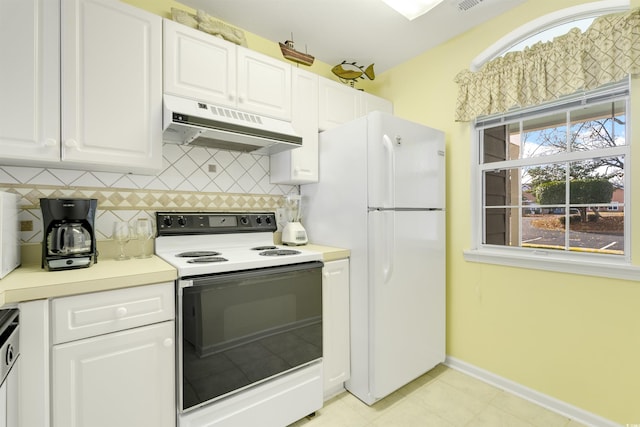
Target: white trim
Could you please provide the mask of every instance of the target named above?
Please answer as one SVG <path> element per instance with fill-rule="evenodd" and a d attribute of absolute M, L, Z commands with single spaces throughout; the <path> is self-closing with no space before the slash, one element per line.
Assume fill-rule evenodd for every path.
<path fill-rule="evenodd" d="M 583 257 L 587 254 L 572 256 L 563 252 L 555 254 L 559 251 L 549 250 L 520 251 L 516 248 L 503 249 L 499 248 L 491 249 L 484 248 L 475 250 L 467 250 L 463 252 L 465 261 L 539 270 L 574 274 L 635 281 L 640 281 L 640 267 L 623 262 L 603 262 L 600 258 L 608 255 L 597 254 L 597 259 Z M 557 255 L 567 255 L 562 257 Z"/>
<path fill-rule="evenodd" d="M 578 19 L 586 18 L 591 16 L 624 11 L 630 8 L 630 0 L 603 0 L 584 4 L 560 10 L 543 16 L 524 24 L 500 39 L 473 59 L 470 66 L 471 71 L 476 71 L 487 62 L 501 55 L 513 45 L 546 29 L 556 26 Z"/>
<path fill-rule="evenodd" d="M 620 427 L 621 425 L 597 415 L 540 392 L 537 391 L 468 363 L 450 356 L 447 356 L 444 364 L 449 367 L 522 398 L 526 400 L 588 426 L 593 427 Z"/>

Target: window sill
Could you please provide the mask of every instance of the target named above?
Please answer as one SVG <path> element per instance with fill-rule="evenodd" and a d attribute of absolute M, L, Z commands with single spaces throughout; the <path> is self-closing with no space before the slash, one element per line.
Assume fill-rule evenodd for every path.
<path fill-rule="evenodd" d="M 640 281 L 640 266 L 631 265 L 623 260 L 606 259 L 606 261 L 598 260 L 581 259 L 577 257 L 561 257 L 547 251 L 541 251 L 517 253 L 517 251 L 505 251 L 497 249 L 482 249 L 467 250 L 463 252 L 465 261 L 531 269 L 609 278 L 636 281 Z"/>

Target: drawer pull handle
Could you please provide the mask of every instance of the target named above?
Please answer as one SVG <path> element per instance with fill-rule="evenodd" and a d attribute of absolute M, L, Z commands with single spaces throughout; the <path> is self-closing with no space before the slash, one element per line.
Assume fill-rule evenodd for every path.
<path fill-rule="evenodd" d="M 122 318 L 127 315 L 127 311 L 128 312 L 126 307 L 118 307 L 116 311 L 116 317 L 118 318 Z"/>
<path fill-rule="evenodd" d="M 165 338 L 163 342 L 164 347 L 170 348 L 173 344 L 173 340 L 170 338 Z"/>

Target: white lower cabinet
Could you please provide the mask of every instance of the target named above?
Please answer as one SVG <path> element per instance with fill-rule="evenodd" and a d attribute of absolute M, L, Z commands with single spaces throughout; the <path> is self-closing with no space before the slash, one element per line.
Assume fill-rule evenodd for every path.
<path fill-rule="evenodd" d="M 52 427 L 175 427 L 176 416 L 175 407 L 175 304 L 173 282 L 58 298 L 51 301 L 51 413 Z"/>
<path fill-rule="evenodd" d="M 350 301 L 349 294 L 349 259 L 338 260 L 326 262 L 323 271 L 323 345 L 324 393 L 325 400 L 344 390 L 344 382 L 350 378 L 350 324 L 349 305 Z"/>
<path fill-rule="evenodd" d="M 175 426 L 174 373 L 174 321 L 159 323 L 54 346 L 52 354 L 52 401 L 53 427 L 166 427 Z"/>

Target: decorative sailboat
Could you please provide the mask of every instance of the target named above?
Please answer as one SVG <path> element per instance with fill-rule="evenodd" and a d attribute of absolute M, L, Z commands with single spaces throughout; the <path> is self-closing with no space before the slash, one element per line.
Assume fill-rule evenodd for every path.
<path fill-rule="evenodd" d="M 294 47 L 293 37 L 292 35 L 291 40 L 286 40 L 284 43 L 280 42 L 279 44 L 283 57 L 287 59 L 307 66 L 311 66 L 313 64 L 315 57 L 309 54 L 297 51 Z"/>

